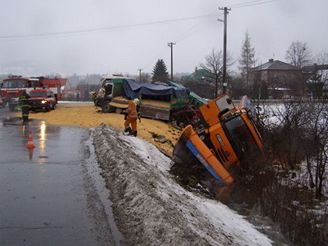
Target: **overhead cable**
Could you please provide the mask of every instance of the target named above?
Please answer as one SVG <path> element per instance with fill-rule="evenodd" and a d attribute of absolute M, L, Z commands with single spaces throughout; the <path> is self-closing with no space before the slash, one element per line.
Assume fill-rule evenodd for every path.
<path fill-rule="evenodd" d="M 80 29 L 64 31 L 56 32 L 45 32 L 43 33 L 25 34 L 0 35 L 0 39 L 21 39 L 30 38 L 41 37 L 58 36 L 67 35 L 82 34 L 95 32 L 108 31 L 122 29 L 132 28 L 144 26 L 148 26 L 162 24 L 178 22 L 198 19 L 218 16 L 217 12 L 216 14 L 211 14 L 195 16 L 179 18 L 162 20 L 157 21 L 147 22 L 132 24 L 114 25 L 112 26 L 95 28 L 85 29 Z"/>

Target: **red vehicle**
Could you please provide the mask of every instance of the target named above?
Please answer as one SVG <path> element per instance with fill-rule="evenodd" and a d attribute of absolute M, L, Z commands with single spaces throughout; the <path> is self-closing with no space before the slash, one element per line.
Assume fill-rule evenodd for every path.
<path fill-rule="evenodd" d="M 1 96 L 5 104 L 8 103 L 9 105 L 10 110 L 14 110 L 14 109 L 18 104 L 18 99 L 20 95 L 22 95 L 23 90 L 27 89 L 28 88 L 32 86 L 29 84 L 29 80 L 30 79 L 19 76 L 11 76 L 5 79 L 4 79 L 2 84 L 1 85 Z"/>
<path fill-rule="evenodd" d="M 53 92 L 51 90 L 47 89 L 33 89 L 35 90 L 31 90 L 29 93 L 30 98 L 28 99 L 29 101 L 29 105 L 31 106 L 31 110 L 34 111 L 40 110 L 49 111 L 56 108 L 55 107 L 57 102 Z"/>
<path fill-rule="evenodd" d="M 67 79 L 63 78 L 59 78 L 55 77 L 56 78 L 42 77 L 33 77 L 30 79 L 39 80 L 41 87 L 47 88 L 53 92 L 56 99 L 56 102 L 58 102 L 58 100 L 61 100 L 62 92 L 67 82 Z"/>
<path fill-rule="evenodd" d="M 4 105 L 4 103 L 0 95 L 0 107 L 3 107 Z"/>
<path fill-rule="evenodd" d="M 4 79 L 0 89 L 0 94 L 5 104 L 8 103 L 10 110 L 14 110 L 18 104 L 18 99 L 24 90 L 28 93 L 32 90 L 38 88 L 46 88 L 52 91 L 57 102 L 61 97 L 62 91 L 66 85 L 67 79 L 59 78 L 35 77 L 27 78 L 29 77 L 15 76 L 9 76 L 8 78 Z"/>

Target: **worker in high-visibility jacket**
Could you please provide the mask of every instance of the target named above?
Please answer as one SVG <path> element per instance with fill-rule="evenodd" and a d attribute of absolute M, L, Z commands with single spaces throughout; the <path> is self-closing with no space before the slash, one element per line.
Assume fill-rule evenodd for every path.
<path fill-rule="evenodd" d="M 140 123 L 141 121 L 139 110 L 140 101 L 137 98 L 133 100 L 129 100 L 128 105 L 127 111 L 125 113 L 125 117 L 124 128 L 125 128 L 124 132 L 131 135 L 137 136 L 137 120 L 138 118 Z"/>
<path fill-rule="evenodd" d="M 30 107 L 29 100 L 28 100 L 30 97 L 25 90 L 24 90 L 22 94 L 19 98 L 19 103 L 21 107 L 22 115 L 23 124 L 29 123 L 28 122 Z"/>

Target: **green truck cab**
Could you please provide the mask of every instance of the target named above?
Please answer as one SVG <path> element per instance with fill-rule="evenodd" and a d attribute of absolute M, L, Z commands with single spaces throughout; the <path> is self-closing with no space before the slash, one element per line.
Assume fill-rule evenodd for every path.
<path fill-rule="evenodd" d="M 100 87 L 98 91 L 99 92 L 93 92 L 92 95 L 94 102 L 95 106 L 97 106 L 101 108 L 103 112 L 107 113 L 108 112 L 114 112 L 116 108 L 115 106 L 111 105 L 111 104 L 115 98 L 116 100 L 119 98 L 125 99 L 124 97 L 124 93 L 123 84 L 125 79 L 127 79 L 126 77 L 118 76 L 113 75 L 115 76 L 106 76 L 101 79 L 100 83 Z M 125 108 L 124 102 L 123 104 L 122 108 Z"/>

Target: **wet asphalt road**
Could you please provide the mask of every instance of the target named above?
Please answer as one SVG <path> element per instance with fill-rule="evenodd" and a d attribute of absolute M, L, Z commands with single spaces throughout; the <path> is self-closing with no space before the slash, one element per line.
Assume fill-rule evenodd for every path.
<path fill-rule="evenodd" d="M 87 131 L 75 128 L 48 126 L 44 121 L 30 121 L 29 127 L 22 127 L 20 119 L 10 117 L 6 109 L 0 109 L 0 245 L 113 245 L 114 243 L 105 209 L 94 189 L 94 185 L 87 169 L 82 164 L 85 157 L 80 144 Z M 26 147 L 30 130 L 32 134 L 35 147 L 32 156 Z"/>

